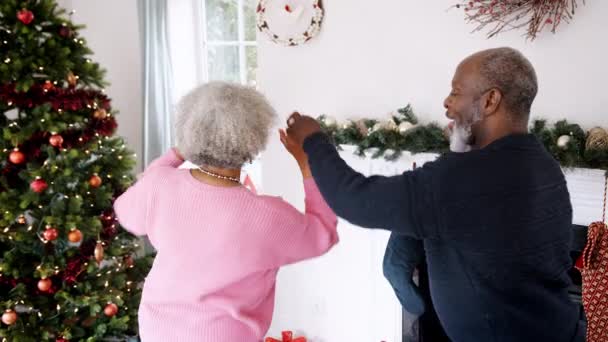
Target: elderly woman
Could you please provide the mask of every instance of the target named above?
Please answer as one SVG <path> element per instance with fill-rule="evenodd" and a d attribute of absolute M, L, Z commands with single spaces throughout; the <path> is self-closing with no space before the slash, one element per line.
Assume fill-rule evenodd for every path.
<path fill-rule="evenodd" d="M 176 126 L 177 148 L 169 151 L 151 164 L 137 183 L 115 201 L 115 210 L 121 224 L 135 235 L 147 235 L 157 251 L 155 262 L 145 282 L 139 312 L 140 334 L 144 342 L 157 341 L 203 342 L 232 341 L 236 342 L 261 341 L 270 325 L 274 303 L 276 273 L 281 266 L 325 254 L 337 241 L 336 216 L 324 201 L 311 175 L 305 153 L 280 130 L 280 139 L 299 164 L 304 180 L 306 210 L 304 214 L 279 198 L 254 194 L 239 182 L 241 167 L 264 149 L 276 114 L 263 96 L 252 88 L 214 81 L 195 89 L 181 100 L 177 110 Z M 195 170 L 177 169 L 184 159 L 199 166 Z"/>

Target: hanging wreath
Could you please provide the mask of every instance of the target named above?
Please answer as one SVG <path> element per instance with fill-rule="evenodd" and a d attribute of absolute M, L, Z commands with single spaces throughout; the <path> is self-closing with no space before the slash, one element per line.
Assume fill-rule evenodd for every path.
<path fill-rule="evenodd" d="M 321 4 L 321 0 L 260 0 L 257 9 L 257 26 L 260 32 L 264 33 L 275 43 L 286 46 L 295 46 L 303 44 L 316 36 L 320 31 L 321 25 L 323 18 L 323 9 Z"/>
<path fill-rule="evenodd" d="M 455 7 L 464 10 L 467 22 L 473 22 L 478 24 L 477 28 L 473 31 L 479 31 L 489 26 L 488 39 L 500 33 L 528 26 L 526 34 L 528 39 L 534 40 L 541 31 L 545 29 L 550 29 L 551 33 L 555 33 L 558 26 L 563 22 L 567 23 L 572 19 L 578 4 L 579 0 L 522 0 L 518 1 L 510 0 L 471 0 L 467 1 L 461 0 Z M 583 4 L 586 2 L 582 0 Z"/>

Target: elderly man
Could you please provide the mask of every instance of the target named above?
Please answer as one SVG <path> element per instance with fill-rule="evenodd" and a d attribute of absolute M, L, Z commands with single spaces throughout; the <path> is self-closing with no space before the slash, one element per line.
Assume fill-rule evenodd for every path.
<path fill-rule="evenodd" d="M 452 89 L 444 104 L 449 118 L 453 120 L 452 150 L 466 153 L 449 153 L 417 170 L 390 177 L 364 177 L 346 165 L 314 119 L 294 113 L 288 120 L 288 136 L 304 146 L 313 175 L 324 197 L 337 214 L 352 223 L 363 227 L 388 229 L 397 234 L 423 241 L 429 273 L 432 299 L 439 318 L 450 338 L 455 342 L 484 341 L 538 341 L 567 342 L 584 340 L 584 331 L 579 308 L 569 300 L 567 289 L 571 282 L 567 274 L 571 266 L 569 247 L 571 237 L 572 209 L 565 179 L 559 165 L 528 130 L 530 109 L 537 92 L 537 80 L 533 66 L 521 53 L 508 47 L 477 52 L 460 63 L 453 78 Z"/>

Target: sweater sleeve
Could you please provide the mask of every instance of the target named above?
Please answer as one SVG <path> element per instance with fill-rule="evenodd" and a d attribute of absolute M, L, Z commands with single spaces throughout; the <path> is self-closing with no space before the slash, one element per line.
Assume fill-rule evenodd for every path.
<path fill-rule="evenodd" d="M 302 213 L 286 202 L 279 198 L 274 199 L 277 212 L 273 226 L 277 228 L 276 238 L 272 239 L 270 250 L 274 253 L 272 266 L 277 267 L 322 255 L 338 242 L 337 225 L 337 217 L 324 200 L 319 191 L 313 179 L 304 180 L 305 198 L 305 212 Z"/>
<path fill-rule="evenodd" d="M 337 215 L 358 226 L 369 228 L 382 228 L 420 239 L 437 236 L 437 214 L 436 216 L 435 201 L 437 183 L 434 170 L 438 167 L 432 162 L 428 163 L 423 167 L 393 177 L 377 176 L 366 177 L 349 167 L 339 155 L 335 147 L 330 142 L 328 137 L 322 133 L 316 133 L 305 140 L 304 144 L 313 176 L 324 198 Z"/>
<path fill-rule="evenodd" d="M 133 234 L 139 236 L 147 234 L 146 229 L 148 225 L 147 218 L 148 203 L 155 183 L 154 178 L 154 174 L 162 173 L 164 168 L 176 168 L 183 163 L 172 148 L 162 156 L 153 161 L 144 172 L 142 177 L 124 193 L 115 200 L 114 205 L 114 210 L 121 225 L 127 230 Z"/>

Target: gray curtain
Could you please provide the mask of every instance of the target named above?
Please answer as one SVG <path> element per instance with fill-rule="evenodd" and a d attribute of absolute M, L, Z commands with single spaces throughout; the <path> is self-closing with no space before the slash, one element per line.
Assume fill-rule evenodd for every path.
<path fill-rule="evenodd" d="M 168 0 L 139 0 L 138 5 L 143 52 L 144 90 L 144 125 L 143 129 L 144 137 L 144 167 L 171 147 L 173 143 L 173 129 L 171 108 L 173 102 L 172 91 L 172 77 L 168 38 Z"/>

